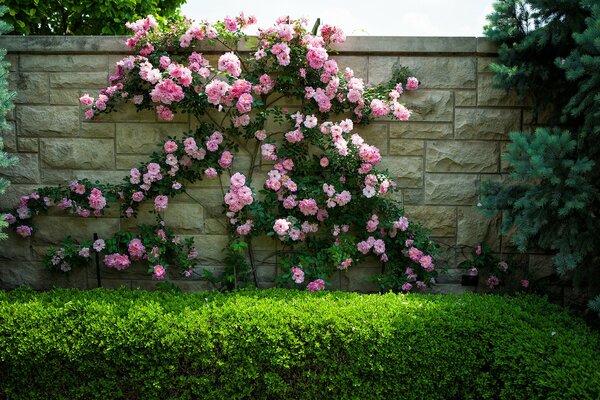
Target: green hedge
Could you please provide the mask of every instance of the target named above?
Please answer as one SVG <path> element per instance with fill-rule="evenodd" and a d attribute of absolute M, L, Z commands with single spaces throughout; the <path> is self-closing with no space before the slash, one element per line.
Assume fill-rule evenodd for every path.
<path fill-rule="evenodd" d="M 199 293 L 193 295 L 121 290 L 59 290 L 43 293 L 21 290 L 0 293 L 0 398 L 15 399 L 279 399 L 598 399 L 600 395 L 600 337 L 581 322 L 535 296 L 511 297 L 467 295 L 361 295 L 349 293 L 308 293 L 285 290 L 247 291 L 223 295 Z"/>

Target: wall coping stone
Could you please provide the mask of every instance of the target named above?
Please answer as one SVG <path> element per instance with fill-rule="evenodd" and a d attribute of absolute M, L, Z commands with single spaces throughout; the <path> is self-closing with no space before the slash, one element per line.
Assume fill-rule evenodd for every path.
<path fill-rule="evenodd" d="M 346 42 L 333 48 L 341 54 L 357 53 L 382 54 L 424 54 L 431 55 L 435 53 L 452 54 L 497 54 L 497 46 L 487 38 L 479 37 L 420 37 L 398 36 L 349 36 Z M 125 44 L 126 36 L 29 36 L 1 35 L 0 40 L 0 48 L 4 48 L 10 53 L 72 54 L 83 53 L 130 53 Z M 206 41 L 196 48 L 205 51 L 215 51 L 219 52 L 226 49 L 221 45 L 211 45 Z M 242 41 L 237 45 L 238 51 L 248 51 L 248 46 Z"/>

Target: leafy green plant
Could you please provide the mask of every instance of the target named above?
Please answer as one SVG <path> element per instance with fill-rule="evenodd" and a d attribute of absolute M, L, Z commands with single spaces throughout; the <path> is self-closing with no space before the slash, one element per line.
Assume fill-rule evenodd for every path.
<path fill-rule="evenodd" d="M 39 294 L 27 289 L 0 293 L 0 397 L 8 399 L 198 399 L 443 399 L 597 399 L 600 395 L 600 373 L 596 365 L 600 355 L 600 337 L 579 320 L 537 296 L 459 295 L 437 296 L 410 294 L 363 295 L 335 292 L 308 293 L 295 290 L 238 291 L 226 294 L 205 293 L 179 294 L 166 286 L 162 292 L 119 290 L 56 290 Z"/>
<path fill-rule="evenodd" d="M 128 33 L 124 23 L 153 14 L 164 24 L 169 18 L 179 18 L 179 8 L 186 0 L 107 0 L 87 1 L 65 0 L 4 0 L 3 4 L 8 7 L 7 22 L 13 25 L 15 29 L 15 34 L 36 35 L 120 35 Z"/>
<path fill-rule="evenodd" d="M 485 182 L 482 191 L 482 209 L 489 215 L 502 214 L 502 233 L 510 235 L 512 242 L 522 251 L 531 246 L 554 253 L 553 260 L 558 272 L 564 275 L 582 265 L 593 265 L 597 269 L 600 252 L 600 170 L 597 166 L 600 159 L 600 96 L 600 4 L 593 0 L 562 1 L 558 0 L 502 0 L 494 3 L 495 12 L 488 17 L 490 23 L 485 29 L 486 35 L 500 45 L 498 63 L 491 65 L 496 83 L 501 87 L 515 89 L 523 95 L 527 94 L 533 100 L 534 118 L 524 122 L 538 128 L 533 132 L 513 132 L 504 158 L 511 167 L 509 178 L 502 182 Z"/>
<path fill-rule="evenodd" d="M 7 78 L 8 74 L 8 63 L 4 59 L 6 53 L 6 49 L 0 49 L 0 133 L 4 130 L 12 128 L 6 123 L 6 115 L 13 107 L 12 99 L 14 98 L 15 94 L 9 91 Z M 0 170 L 14 164 L 16 160 L 3 151 L 3 140 L 0 136 Z M 0 34 L 5 34 L 11 31 L 12 27 L 2 19 L 7 11 L 7 7 L 0 5 Z M 0 195 L 2 195 L 10 184 L 8 180 L 0 177 Z M 0 239 L 7 237 L 1 230 L 9 225 L 3 218 L 0 218 Z"/>

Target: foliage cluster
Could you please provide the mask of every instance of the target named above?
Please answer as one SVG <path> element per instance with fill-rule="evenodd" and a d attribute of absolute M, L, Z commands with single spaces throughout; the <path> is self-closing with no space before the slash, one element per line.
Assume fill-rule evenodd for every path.
<path fill-rule="evenodd" d="M 13 25 L 15 34 L 36 35 L 122 35 L 128 33 L 124 23 L 153 14 L 161 21 L 165 22 L 169 19 L 179 17 L 179 8 L 186 0 L 106 0 L 88 1 L 66 0 L 3 0 L 3 4 L 9 8 L 6 17 L 7 22 Z"/>
<path fill-rule="evenodd" d="M 361 399 L 596 399 L 600 394 L 600 373 L 596 367 L 600 352 L 600 336 L 562 310 L 535 296 L 505 297 L 490 295 L 435 296 L 412 294 L 361 295 L 337 292 L 310 294 L 293 290 L 239 291 L 227 294 L 197 293 L 192 295 L 122 290 L 96 290 L 91 291 L 59 290 L 43 293 L 21 290 L 0 293 L 0 396 L 7 399 L 140 399 L 144 398 L 211 399 L 312 399 L 316 398 Z"/>
<path fill-rule="evenodd" d="M 512 242 L 522 251 L 533 247 L 554 253 L 554 263 L 559 274 L 566 274 L 581 266 L 593 266 L 590 273 L 597 273 L 600 253 L 600 170 L 598 166 L 600 157 L 600 4 L 593 0 L 562 1 L 558 0 L 501 0 L 494 4 L 495 12 L 488 17 L 490 23 L 485 29 L 485 34 L 500 45 L 498 62 L 490 67 L 495 73 L 495 81 L 501 88 L 514 89 L 533 100 L 534 111 L 532 120 L 523 122 L 538 129 L 533 132 L 513 132 L 510 136 L 511 141 L 504 156 L 512 168 L 509 178 L 502 182 L 487 182 L 483 190 L 483 209 L 490 215 L 502 214 L 502 233 L 511 235 Z"/>

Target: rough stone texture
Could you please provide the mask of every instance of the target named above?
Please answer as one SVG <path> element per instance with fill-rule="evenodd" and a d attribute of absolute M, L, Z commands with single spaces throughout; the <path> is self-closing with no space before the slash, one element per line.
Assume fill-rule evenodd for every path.
<path fill-rule="evenodd" d="M 498 172 L 499 156 L 498 144 L 494 142 L 478 142 L 436 141 L 430 141 L 427 143 L 426 166 L 426 172 Z"/>
<path fill-rule="evenodd" d="M 97 71 L 106 71 L 107 66 L 108 56 L 103 53 L 98 55 L 21 55 L 20 62 L 20 67 L 22 71 L 35 71 L 62 72 L 66 71 L 75 72 L 80 71 L 84 72 Z"/>
<path fill-rule="evenodd" d="M 463 245 L 475 247 L 484 241 L 491 245 L 494 251 L 500 251 L 500 241 L 497 232 L 499 227 L 497 219 L 491 219 L 484 217 L 481 211 L 472 206 L 470 207 L 458 207 L 457 212 L 457 227 L 456 231 L 457 239 L 457 243 L 459 246 Z"/>
<path fill-rule="evenodd" d="M 394 63 L 409 65 L 421 83 L 421 90 L 406 93 L 399 99 L 414 111 L 409 123 L 383 118 L 365 126 L 356 125 L 355 129 L 368 143 L 378 146 L 383 157 L 381 167 L 388 169 L 398 182 L 399 190 L 389 196 L 404 205 L 408 216 L 429 228 L 441 251 L 438 262 L 451 268 L 433 292 L 460 292 L 468 290 L 457 285 L 461 271 L 453 267 L 462 260 L 459 249 L 486 240 L 497 250 L 515 252 L 514 248 L 496 236 L 497 221 L 488 221 L 474 208 L 480 179 L 501 179 L 508 167 L 498 154 L 506 147 L 508 131 L 521 129 L 521 119 L 529 121 L 531 113 L 526 104 L 492 86 L 489 65 L 494 59 L 496 48 L 491 42 L 478 38 L 417 38 L 349 37 L 333 56 L 341 68 L 349 67 L 369 84 L 389 80 Z M 121 182 L 127 170 L 144 162 L 166 137 L 178 135 L 197 126 L 186 114 L 177 114 L 173 122 L 158 121 L 154 111 L 137 112 L 131 103 L 124 104 L 114 113 L 101 115 L 98 121 L 85 121 L 78 99 L 84 92 L 96 96 L 98 88 L 105 85 L 116 61 L 128 53 L 122 37 L 0 37 L 0 48 L 7 48 L 11 70 L 10 85 L 18 91 L 16 110 L 7 115 L 11 128 L 2 133 L 7 151 L 20 154 L 21 164 L 3 172 L 14 183 L 0 199 L 0 207 L 13 208 L 21 195 L 30 193 L 41 185 L 54 185 L 85 178 L 115 183 Z M 10 238 L 0 244 L 0 287 L 13 287 L 24 282 L 41 289 L 53 286 L 96 287 L 95 274 L 82 269 L 82 273 L 54 274 L 43 270 L 40 264 L 47 247 L 68 235 L 90 240 L 94 232 L 106 237 L 118 230 L 134 231 L 139 223 L 155 223 L 156 215 L 148 212 L 152 204 L 142 204 L 138 220 L 119 220 L 117 207 L 108 208 L 106 217 L 87 220 L 70 216 L 62 210 L 51 210 L 48 217 L 37 217 L 35 223 L 39 229 L 33 239 Z M 161 216 L 182 237 L 194 237 L 201 258 L 193 270 L 199 274 L 205 267 L 218 275 L 223 273 L 228 224 L 222 215 L 222 195 L 218 180 L 204 180 L 188 187 L 188 192 L 171 200 L 169 209 Z M 331 278 L 334 289 L 376 291 L 377 287 L 368 277 L 382 270 L 378 262 L 369 262 L 348 271 L 335 273 Z M 269 287 L 278 273 L 276 252 L 282 247 L 269 236 L 253 239 L 257 259 L 264 264 L 258 267 L 259 287 Z M 103 286 L 153 289 L 155 285 L 141 265 L 127 272 L 102 270 Z M 211 289 L 211 285 L 195 277 L 185 281 L 174 271 L 170 278 L 185 290 Z M 549 258 L 542 255 L 523 256 L 537 275 L 549 273 Z M 265 162 L 253 178 L 255 186 L 261 186 L 271 165 Z M 249 160 L 247 154 L 237 154 L 234 169 L 247 170 Z M 203 44 L 198 48 L 215 64 L 219 53 Z M 300 103 L 294 98 L 279 101 L 293 113 Z M 239 43 L 238 49 L 247 51 L 247 44 Z"/>
<path fill-rule="evenodd" d="M 410 206 L 408 205 L 404 208 L 409 219 L 423 223 L 426 229 L 431 230 L 432 235 L 438 237 L 451 237 L 455 235 L 456 227 L 456 208 L 449 206 L 429 206 L 425 205 L 421 206 Z"/>
<path fill-rule="evenodd" d="M 72 106 L 43 106 L 16 106 L 16 118 L 19 125 L 19 135 L 28 136 L 73 136 L 77 134 L 79 130 L 79 108 Z"/>
<path fill-rule="evenodd" d="M 168 136 L 175 136 L 187 130 L 187 124 L 147 124 L 125 123 L 119 123 L 116 129 L 116 144 L 118 153 L 135 153 L 148 154 L 159 149 L 160 143 L 165 141 Z"/>
<path fill-rule="evenodd" d="M 398 183 L 398 187 L 403 188 L 421 187 L 423 183 L 423 159 L 420 157 L 389 157 L 383 159 L 381 163 L 381 169 L 387 169 L 392 177 L 396 178 L 396 182 Z"/>
<path fill-rule="evenodd" d="M 419 77 L 421 83 L 419 87 L 426 88 L 476 88 L 476 59 L 473 57 L 448 57 L 402 57 L 401 64 L 409 67 L 414 76 Z"/>
<path fill-rule="evenodd" d="M 4 177 L 14 183 L 40 183 L 40 174 L 37 154 L 20 153 L 15 155 L 16 159 L 16 163 L 6 168 L 0 169 L 0 177 Z"/>
<path fill-rule="evenodd" d="M 414 156 L 423 156 L 425 142 L 421 140 L 401 139 L 390 139 L 390 148 L 389 155 Z"/>
<path fill-rule="evenodd" d="M 477 100 L 478 106 L 518 106 L 523 105 L 524 101 L 518 97 L 518 95 L 513 91 L 507 91 L 507 90 L 494 87 L 492 79 L 494 75 L 491 73 L 478 73 Z"/>
<path fill-rule="evenodd" d="M 21 72 L 9 75 L 9 85 L 10 89 L 16 91 L 15 103 L 42 104 L 47 104 L 49 101 L 49 81 L 47 73 L 29 73 Z"/>
<path fill-rule="evenodd" d="M 477 195 L 477 191 L 479 184 L 479 180 L 477 175 L 459 174 L 435 174 L 431 173 L 426 175 L 425 182 L 425 202 L 428 204 L 467 205 L 471 205 L 476 201 Z"/>
<path fill-rule="evenodd" d="M 434 91 L 418 90 L 413 92 L 407 92 L 401 99 L 412 112 L 411 121 L 433 121 L 440 122 L 453 120 L 453 92 L 447 91 Z"/>
<path fill-rule="evenodd" d="M 24 137 L 22 138 L 18 138 L 18 151 L 22 153 L 37 153 L 39 149 L 39 139 L 35 138 L 28 138 Z"/>
<path fill-rule="evenodd" d="M 390 138 L 403 138 L 408 139 L 412 138 L 417 139 L 434 139 L 453 138 L 453 127 L 451 123 L 409 122 L 390 122 Z"/>
<path fill-rule="evenodd" d="M 496 140 L 506 140 L 509 132 L 519 130 L 521 118 L 521 111 L 512 109 L 490 109 L 464 108 L 466 109 L 457 108 L 455 111 L 455 131 L 457 139 L 473 139 Z"/>
<path fill-rule="evenodd" d="M 106 169 L 114 167 L 114 142 L 109 139 L 70 139 L 54 138 L 52 139 L 41 139 L 40 145 L 41 149 L 41 159 L 44 166 L 49 168 L 70 169 Z"/>

